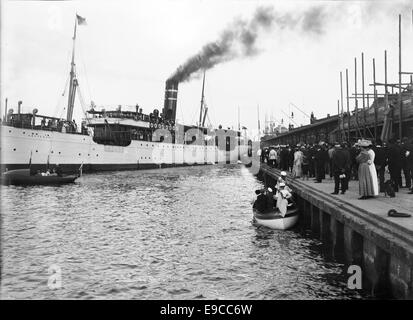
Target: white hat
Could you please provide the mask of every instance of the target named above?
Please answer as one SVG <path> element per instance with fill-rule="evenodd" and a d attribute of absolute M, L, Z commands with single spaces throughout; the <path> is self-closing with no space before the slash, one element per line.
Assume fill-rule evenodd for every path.
<path fill-rule="evenodd" d="M 270 192 L 272 192 L 274 191 L 270 188 L 268 188 L 269 193 Z"/>
<path fill-rule="evenodd" d="M 281 171 L 281 176 L 287 176 L 287 173 L 285 171 Z"/>
<path fill-rule="evenodd" d="M 362 140 L 358 142 L 358 145 L 362 147 L 367 147 L 371 145 L 371 141 L 369 140 L 362 139 Z"/>
<path fill-rule="evenodd" d="M 285 183 L 283 182 L 282 182 L 278 185 L 281 187 L 285 187 Z"/>

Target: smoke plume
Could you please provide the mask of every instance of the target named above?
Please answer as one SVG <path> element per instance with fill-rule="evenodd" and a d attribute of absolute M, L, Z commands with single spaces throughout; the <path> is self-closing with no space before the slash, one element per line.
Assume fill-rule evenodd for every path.
<path fill-rule="evenodd" d="M 299 29 L 304 33 L 322 34 L 326 14 L 323 7 L 319 7 L 314 7 L 300 14 L 295 14 L 287 13 L 279 14 L 271 7 L 259 7 L 250 20 L 241 19 L 237 19 L 224 30 L 216 41 L 208 43 L 196 54 L 192 56 L 185 62 L 170 76 L 169 80 L 180 82 L 189 80 L 200 71 L 210 69 L 221 63 L 238 58 L 250 57 L 259 53 L 257 42 L 259 35 L 263 32 L 269 32 L 275 28 L 284 29 Z"/>

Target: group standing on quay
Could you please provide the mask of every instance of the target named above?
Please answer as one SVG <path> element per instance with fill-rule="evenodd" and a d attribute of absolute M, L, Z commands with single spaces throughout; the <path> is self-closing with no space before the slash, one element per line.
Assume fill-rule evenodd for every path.
<path fill-rule="evenodd" d="M 358 180 L 360 200 L 373 198 L 383 192 L 391 196 L 401 188 L 410 188 L 409 194 L 413 194 L 412 182 L 413 176 L 413 138 L 404 138 L 400 141 L 391 138 L 388 142 L 372 141 L 363 139 L 352 145 L 346 142 L 329 144 L 322 141 L 316 144 L 304 144 L 295 146 L 285 145 L 280 145 L 268 147 L 259 150 L 257 154 L 261 161 L 281 170 L 291 172 L 293 178 L 301 178 L 306 181 L 313 177 L 316 183 L 320 183 L 329 175 L 331 179 L 334 178 L 335 186 L 332 194 L 344 194 L 348 190 L 349 180 Z M 391 178 L 385 182 L 386 168 Z M 404 177 L 405 184 L 403 185 L 402 172 Z"/>

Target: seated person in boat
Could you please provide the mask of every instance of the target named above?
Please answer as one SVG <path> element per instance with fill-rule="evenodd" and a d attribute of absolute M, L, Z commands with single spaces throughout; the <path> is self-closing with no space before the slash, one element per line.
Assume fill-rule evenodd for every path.
<path fill-rule="evenodd" d="M 50 176 L 57 176 L 56 168 L 53 168 L 51 174 L 50 172 Z"/>
<path fill-rule="evenodd" d="M 290 193 L 292 192 L 291 188 L 289 188 L 286 184 L 287 180 L 286 182 L 287 175 L 285 171 L 282 171 L 281 174 L 282 175 L 278 178 L 277 183 L 275 188 L 277 189 L 275 190 L 279 190 L 280 184 L 280 183 L 284 183 L 285 184 L 284 189 L 289 191 Z"/>
<path fill-rule="evenodd" d="M 267 199 L 265 193 L 264 195 L 264 190 L 256 190 L 256 192 L 255 192 L 257 196 L 256 200 L 254 201 L 253 208 L 257 210 L 262 213 L 266 211 Z"/>
<path fill-rule="evenodd" d="M 50 170 L 48 169 L 47 168 L 46 172 L 40 174 L 43 176 L 50 176 Z"/>
<path fill-rule="evenodd" d="M 62 176 L 62 170 L 58 163 L 57 162 L 55 169 L 56 173 L 58 176 Z"/>
<path fill-rule="evenodd" d="M 283 217 L 286 215 L 289 201 L 290 201 L 292 200 L 292 196 L 291 192 L 287 189 L 286 190 L 286 186 L 284 182 L 279 183 L 279 189 L 277 190 L 276 197 L 277 201 L 276 203 L 276 207 L 280 212 Z"/>
<path fill-rule="evenodd" d="M 274 194 L 272 188 L 269 187 L 267 190 L 266 195 L 267 203 L 266 207 L 267 211 L 272 211 L 274 207 L 274 201 L 275 199 Z"/>

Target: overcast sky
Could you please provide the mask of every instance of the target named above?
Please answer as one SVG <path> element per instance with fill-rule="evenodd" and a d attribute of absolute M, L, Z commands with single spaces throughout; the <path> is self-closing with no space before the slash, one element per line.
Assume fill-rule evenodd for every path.
<path fill-rule="evenodd" d="M 235 43 L 230 55 L 206 72 L 205 95 L 213 125 L 237 126 L 237 108 L 241 109 L 241 124 L 251 129 L 257 129 L 257 104 L 262 122 L 266 113 L 288 125 L 287 115 L 294 111 L 294 120 L 299 124 L 306 124 L 310 121 L 299 111 L 291 106 L 291 101 L 309 115 L 312 111 L 318 118 L 337 113 L 337 100 L 340 96 L 339 72 L 349 68 L 350 93 L 354 93 L 354 57 L 358 57 L 358 92 L 361 92 L 361 51 L 365 56 L 366 92 L 372 92 L 372 57 L 376 58 L 376 79 L 384 83 L 384 49 L 388 51 L 389 82 L 396 82 L 398 69 L 398 14 L 402 12 L 402 63 L 404 71 L 413 71 L 413 36 L 412 17 L 413 1 L 312 1 L 196 0 L 100 1 L 1 1 L 1 108 L 4 115 L 4 98 L 8 98 L 9 106 L 17 110 L 17 100 L 23 100 L 23 112 L 30 112 L 36 106 L 40 113 L 55 116 L 66 116 L 67 96 L 62 97 L 70 68 L 70 56 L 75 13 L 86 18 L 87 26 L 78 26 L 76 62 L 81 92 L 87 105 L 93 100 L 97 106 L 140 105 L 147 114 L 155 108 L 162 110 L 165 82 L 181 64 L 201 50 L 204 45 L 219 40 L 223 31 L 234 29 L 234 21 L 244 21 L 244 27 L 249 26 L 258 7 L 278 19 L 268 27 L 255 28 L 254 54 L 247 54 Z M 195 72 L 194 77 L 179 86 L 177 118 L 182 122 L 194 124 L 198 119 L 202 82 Z M 75 120 L 81 119 L 82 111 L 78 97 L 75 107 Z"/>

